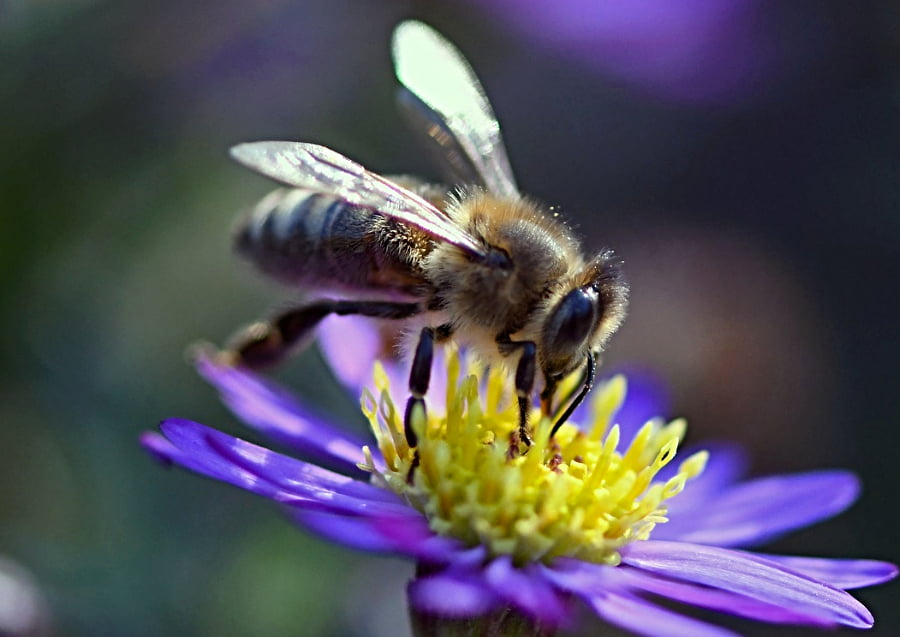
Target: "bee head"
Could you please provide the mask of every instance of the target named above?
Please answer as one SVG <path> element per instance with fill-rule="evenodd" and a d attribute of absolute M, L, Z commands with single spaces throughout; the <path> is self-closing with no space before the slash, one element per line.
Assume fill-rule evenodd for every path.
<path fill-rule="evenodd" d="M 558 379 L 581 365 L 589 353 L 599 353 L 624 319 L 627 305 L 628 287 L 621 273 L 621 262 L 612 251 L 606 250 L 597 255 L 574 279 L 574 287 L 560 297 L 551 310 L 541 330 L 542 371 L 547 379 Z"/>

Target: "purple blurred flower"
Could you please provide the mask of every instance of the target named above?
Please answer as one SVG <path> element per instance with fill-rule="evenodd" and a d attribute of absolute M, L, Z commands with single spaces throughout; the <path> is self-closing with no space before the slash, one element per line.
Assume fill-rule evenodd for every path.
<path fill-rule="evenodd" d="M 760 81 L 773 71 L 773 49 L 755 17 L 761 6 L 760 0 L 741 0 L 726 2 L 715 0 L 633 0 L 606 2 L 591 0 L 572 0 L 565 2 L 550 0 L 490 0 L 476 2 L 480 7 L 527 34 L 530 39 L 555 49 L 660 97 L 681 101 L 718 102 L 729 101 L 761 90 Z"/>
<path fill-rule="evenodd" d="M 457 429 L 478 424 L 466 415 L 480 407 L 460 396 L 476 397 L 484 411 L 481 420 L 515 423 L 515 410 L 497 406 L 494 376 L 456 380 L 460 357 L 450 355 L 445 363 L 436 361 L 428 424 L 419 419 L 419 458 L 414 480 L 408 481 L 411 452 L 405 445 L 387 384 L 403 395 L 403 367 L 390 362 L 376 378 L 380 399 L 367 395 L 363 401 L 379 445 L 370 450 L 364 441 L 327 423 L 273 383 L 243 370 L 221 366 L 200 356 L 198 371 L 219 390 L 226 405 L 250 426 L 305 456 L 338 469 L 334 471 L 248 443 L 186 419 L 170 419 L 161 424 L 162 433 L 144 433 L 142 445 L 158 458 L 274 500 L 298 524 L 336 542 L 366 551 L 410 557 L 419 567 L 407 590 L 413 618 L 478 618 L 509 608 L 547 632 L 567 622 L 578 599 L 608 622 L 643 635 L 731 635 L 730 631 L 683 615 L 655 603 L 661 599 L 771 623 L 869 628 L 874 617 L 846 591 L 890 580 L 898 573 L 894 565 L 880 561 L 779 556 L 741 550 L 838 514 L 856 499 L 860 487 L 854 474 L 834 470 L 740 481 L 745 463 L 740 451 L 722 444 L 692 455 L 677 468 L 670 462 L 683 427 L 621 419 L 626 414 L 646 414 L 646 408 L 616 404 L 623 382 L 614 380 L 595 391 L 597 397 L 577 414 L 580 423 L 600 423 L 600 433 L 565 426 L 552 444 L 538 434 L 530 452 L 515 459 L 519 473 L 505 472 L 509 464 L 504 439 L 480 428 L 475 438 L 460 430 L 459 445 L 471 448 L 458 464 L 446 465 L 454 438 L 449 433 L 429 447 L 436 421 Z M 341 380 L 357 391 L 378 348 L 374 332 L 357 319 L 329 320 L 321 332 L 322 348 Z M 542 483 L 515 482 L 509 490 L 517 498 L 533 497 L 524 515 L 507 506 L 521 501 L 503 499 L 504 480 L 528 480 L 531 475 Z M 443 510 L 445 502 L 480 489 L 490 489 L 501 505 L 483 497 Z M 478 462 L 460 485 L 460 466 L 476 457 Z M 494 506 L 516 520 L 498 528 Z M 609 502 L 599 521 L 588 519 L 602 502 Z M 447 395 L 447 413 L 441 415 L 437 397 Z M 609 417 L 619 410 L 618 427 L 607 428 Z M 625 440 L 627 451 L 616 452 L 617 439 Z M 595 465 L 586 459 L 600 449 Z M 609 481 L 591 483 L 592 475 Z"/>

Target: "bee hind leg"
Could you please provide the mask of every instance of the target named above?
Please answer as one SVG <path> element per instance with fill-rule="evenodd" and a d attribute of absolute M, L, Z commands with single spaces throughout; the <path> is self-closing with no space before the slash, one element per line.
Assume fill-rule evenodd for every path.
<path fill-rule="evenodd" d="M 418 304 L 377 301 L 324 300 L 289 310 L 269 322 L 257 322 L 241 330 L 232 340 L 233 344 L 223 356 L 231 363 L 255 369 L 269 366 L 279 362 L 301 347 L 321 320 L 331 314 L 342 315 L 357 315 L 388 319 L 402 319 L 418 314 L 422 310 Z"/>

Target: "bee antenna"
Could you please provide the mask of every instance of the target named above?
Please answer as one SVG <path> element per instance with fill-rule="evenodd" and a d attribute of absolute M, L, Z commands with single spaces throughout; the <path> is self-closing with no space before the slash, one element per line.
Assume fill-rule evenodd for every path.
<path fill-rule="evenodd" d="M 596 360 L 593 352 L 588 352 L 587 357 L 587 364 L 580 391 L 570 403 L 564 412 L 553 426 L 549 437 L 552 439 L 560 427 L 569 419 L 576 409 L 583 401 L 592 387 L 595 378 L 596 366 Z"/>

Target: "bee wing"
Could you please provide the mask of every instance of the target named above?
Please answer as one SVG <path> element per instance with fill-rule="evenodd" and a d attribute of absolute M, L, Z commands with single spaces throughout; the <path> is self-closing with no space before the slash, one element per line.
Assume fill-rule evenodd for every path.
<path fill-rule="evenodd" d="M 241 144 L 230 148 L 230 154 L 235 160 L 253 170 L 283 184 L 337 197 L 351 204 L 370 208 L 385 216 L 394 218 L 419 228 L 438 239 L 452 244 L 475 256 L 484 256 L 484 251 L 479 242 L 461 228 L 446 214 L 418 195 L 366 169 L 359 164 L 328 148 L 310 143 L 268 141 Z"/>
<path fill-rule="evenodd" d="M 400 105 L 416 129 L 422 132 L 447 165 L 449 176 L 457 183 L 478 185 L 499 196 L 518 196 L 518 191 L 501 137 L 499 124 L 481 85 L 467 61 L 452 44 L 425 24 L 415 21 L 406 21 L 397 26 L 393 36 L 393 53 L 396 75 L 403 87 L 399 96 Z"/>

